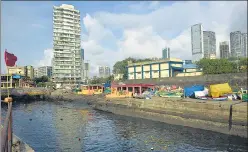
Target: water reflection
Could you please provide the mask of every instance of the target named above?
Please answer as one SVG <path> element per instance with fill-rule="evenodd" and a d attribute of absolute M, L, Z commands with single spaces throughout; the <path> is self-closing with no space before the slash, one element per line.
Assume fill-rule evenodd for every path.
<path fill-rule="evenodd" d="M 38 152 L 79 152 L 83 151 L 102 152 L 121 152 L 125 151 L 136 152 L 142 152 L 151 151 L 151 147 L 155 151 L 167 151 L 171 152 L 184 151 L 194 152 L 201 151 L 229 151 L 235 151 L 239 152 L 246 151 L 247 147 L 246 139 L 207 131 L 180 126 L 170 125 L 162 123 L 141 119 L 121 116 L 103 112 L 95 111 L 91 109 L 85 104 L 78 102 L 71 103 L 63 102 L 58 103 L 40 102 L 31 102 L 33 103 L 19 104 L 15 104 L 13 108 L 14 122 L 14 133 L 30 145 Z M 6 113 L 6 107 L 2 107 L 3 114 Z"/>

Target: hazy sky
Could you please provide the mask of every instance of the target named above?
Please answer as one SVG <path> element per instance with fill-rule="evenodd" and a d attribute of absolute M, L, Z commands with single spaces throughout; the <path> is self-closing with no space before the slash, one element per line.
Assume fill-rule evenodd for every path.
<path fill-rule="evenodd" d="M 166 46 L 171 47 L 171 57 L 186 59 L 191 59 L 191 43 L 190 26 L 198 23 L 202 23 L 204 30 L 208 30 L 216 32 L 217 48 L 217 55 L 219 55 L 219 41 L 229 41 L 229 36 L 230 32 L 239 30 L 243 32 L 247 32 L 247 1 L 233 1 L 228 2 L 222 1 L 216 2 L 212 1 L 206 2 L 189 1 L 167 2 L 163 1 L 157 2 L 155 1 L 151 2 L 147 1 L 143 2 L 123 2 L 119 1 L 105 2 L 89 2 L 79 1 L 75 2 L 65 1 L 60 2 L 56 1 L 51 2 L 45 1 L 41 2 L 21 1 L 10 2 L 2 1 L 2 14 L 1 28 L 2 32 L 1 53 L 7 48 L 9 52 L 14 53 L 18 58 L 17 65 L 31 65 L 38 66 L 51 64 L 52 50 L 52 30 L 53 5 L 59 6 L 62 4 L 69 4 L 74 5 L 76 9 L 80 10 L 81 15 L 82 39 L 82 46 L 85 50 L 85 59 L 90 61 L 91 67 L 91 75 L 96 75 L 98 65 L 107 65 L 112 67 L 116 61 L 129 57 L 162 57 L 162 48 Z M 2 69 L 4 68 L 3 55 L 1 65 Z"/>

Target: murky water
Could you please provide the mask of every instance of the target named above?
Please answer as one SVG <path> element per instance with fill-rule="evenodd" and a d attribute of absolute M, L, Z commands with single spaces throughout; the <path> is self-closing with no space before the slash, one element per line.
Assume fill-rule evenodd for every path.
<path fill-rule="evenodd" d="M 216 151 L 221 152 L 226 152 L 233 151 L 237 152 L 246 151 L 247 147 L 247 140 L 243 138 L 202 130 L 156 122 L 138 118 L 134 118 L 116 115 L 109 113 L 92 110 L 86 104 L 78 102 L 68 103 L 69 102 L 55 103 L 39 101 L 25 104 L 14 104 L 13 111 L 14 120 L 13 125 L 14 133 L 22 139 L 28 144 L 37 152 L 122 152 L 148 152 L 152 151 L 157 152 L 203 152 L 212 152 Z M 2 114 L 6 114 L 6 107 L 2 105 Z"/>

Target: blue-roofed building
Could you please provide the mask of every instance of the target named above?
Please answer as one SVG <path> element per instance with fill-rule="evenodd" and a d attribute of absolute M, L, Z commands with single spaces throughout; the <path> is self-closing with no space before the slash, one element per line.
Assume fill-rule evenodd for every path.
<path fill-rule="evenodd" d="M 183 63 L 184 62 L 180 59 L 172 58 L 169 58 L 165 59 L 150 61 L 134 63 L 129 62 L 128 65 L 128 78 L 129 80 L 134 79 L 148 79 L 172 77 L 174 77 L 178 74 L 183 72 L 183 67 L 182 69 Z"/>
<path fill-rule="evenodd" d="M 128 78 L 129 80 L 138 79 L 148 79 L 174 77 L 193 76 L 197 76 L 202 75 L 202 70 L 197 67 L 198 66 L 189 62 L 185 64 L 181 59 L 172 58 L 168 58 L 166 59 L 157 60 L 151 61 L 141 62 L 135 63 L 129 62 L 127 67 L 128 69 Z"/>
<path fill-rule="evenodd" d="M 183 64 L 182 69 L 183 67 L 183 72 L 178 74 L 177 77 L 186 76 L 198 76 L 202 75 L 202 69 L 199 69 L 196 64 L 188 63 L 190 64 Z"/>

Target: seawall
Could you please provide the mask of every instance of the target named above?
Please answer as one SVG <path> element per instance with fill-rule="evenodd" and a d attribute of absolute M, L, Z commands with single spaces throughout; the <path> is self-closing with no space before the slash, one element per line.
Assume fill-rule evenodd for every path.
<path fill-rule="evenodd" d="M 138 117 L 167 123 L 170 124 L 186 126 L 194 128 L 198 128 L 217 132 L 231 135 L 235 135 L 247 138 L 247 103 L 238 101 L 220 101 L 222 102 L 214 101 L 202 101 L 190 99 L 172 99 L 155 97 L 150 100 L 136 99 L 132 98 L 114 99 L 99 99 L 92 105 L 95 109 L 122 115 L 134 117 Z"/>

